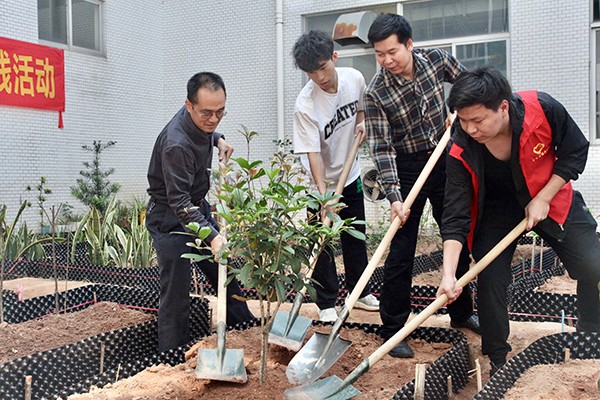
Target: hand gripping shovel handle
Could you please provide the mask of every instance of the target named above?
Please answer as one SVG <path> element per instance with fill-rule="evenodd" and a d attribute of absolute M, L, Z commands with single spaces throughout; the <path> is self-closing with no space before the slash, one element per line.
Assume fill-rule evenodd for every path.
<path fill-rule="evenodd" d="M 443 294 L 434 301 L 410 321 L 399 331 L 389 339 L 366 359 L 345 379 L 342 385 L 338 388 L 337 392 L 352 383 L 385 355 L 395 346 L 403 340 L 413 331 L 442 306 L 447 303 L 448 299 L 447 295 Z M 487 254 L 456 282 L 455 287 L 462 288 L 477 276 L 503 251 L 526 230 L 527 222 L 526 217 L 496 245 Z"/>

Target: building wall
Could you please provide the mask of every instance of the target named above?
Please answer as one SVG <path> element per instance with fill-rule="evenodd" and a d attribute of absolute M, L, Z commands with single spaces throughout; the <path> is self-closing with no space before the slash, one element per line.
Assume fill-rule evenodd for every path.
<path fill-rule="evenodd" d="M 590 2 L 586 1 L 569 2 L 566 10 L 566 2 L 549 2 L 541 0 L 510 1 L 509 19 L 511 38 L 510 42 L 511 82 L 514 90 L 536 89 L 549 93 L 564 105 L 583 132 L 590 137 L 590 87 L 591 83 L 590 66 L 590 31 L 591 11 Z M 574 182 L 574 187 L 582 193 L 595 218 L 600 217 L 600 178 L 597 173 L 600 168 L 600 146 L 592 145 L 589 152 L 587 166 L 580 179 Z"/>
<path fill-rule="evenodd" d="M 65 50 L 65 70 L 66 110 L 64 114 L 64 129 L 58 129 L 58 112 L 0 106 L 1 133 L 3 141 L 0 151 L 0 202 L 8 206 L 10 215 L 14 214 L 21 199 L 27 198 L 35 203 L 35 194 L 24 192 L 27 184 L 35 186 L 42 175 L 47 178 L 47 187 L 53 191 L 46 202 L 47 207 L 68 201 L 80 211 L 84 208 L 70 193 L 84 161 L 91 161 L 91 154 L 84 152 L 80 147 L 97 139 L 105 143 L 113 139 L 117 144 L 102 154 L 102 168 L 115 167 L 115 174 L 108 179 L 121 184 L 120 196 L 127 200 L 142 196 L 146 187 L 145 176 L 152 138 L 157 134 L 158 128 L 164 121 L 160 112 L 163 106 L 161 81 L 163 76 L 161 33 L 162 0 L 145 1 L 141 0 L 120 1 L 106 0 L 105 26 L 107 51 L 105 57 L 92 56 Z M 0 36 L 39 44 L 36 1 L 4 0 L 0 4 Z M 24 214 L 25 220 L 38 222 L 37 209 L 33 207 Z"/>
<path fill-rule="evenodd" d="M 268 159 L 276 149 L 273 143 L 277 136 L 275 1 L 137 0 L 122 1 L 105 0 L 106 56 L 98 57 L 65 50 L 67 106 L 64 115 L 65 129 L 57 129 L 58 116 L 55 112 L 0 106 L 0 132 L 4 141 L 0 151 L 0 202 L 15 210 L 21 198 L 35 199 L 24 191 L 25 184 L 36 185 L 40 176 L 46 176 L 53 193 L 48 199 L 47 206 L 65 201 L 84 209 L 69 193 L 84 162 L 92 156 L 81 150 L 81 145 L 97 140 L 118 142 L 103 154 L 102 166 L 116 168 L 110 179 L 123 185 L 118 196 L 125 201 L 145 197 L 147 164 L 155 138 L 163 127 L 183 104 L 186 95 L 185 86 L 190 76 L 199 71 L 213 71 L 223 76 L 227 89 L 227 115 L 218 128 L 236 148 L 235 155 L 246 157 L 246 142 L 238 130 L 244 125 L 260 134 L 252 142 L 250 153 L 253 159 Z M 537 88 L 548 92 L 564 103 L 587 136 L 589 132 L 590 1 L 568 2 L 531 1 L 510 1 L 510 75 L 515 89 Z M 294 1 L 284 0 L 284 99 L 285 136 L 291 139 L 292 115 L 295 98 L 306 80 L 303 73 L 295 69 L 290 53 L 293 43 L 303 31 L 303 16 L 336 11 L 355 11 L 367 6 L 396 3 L 392 1 L 356 0 L 324 0 Z M 36 1 L 2 0 L 0 4 L 0 36 L 38 43 Z M 593 173 L 600 165 L 600 147 L 592 145 L 586 171 L 575 184 L 583 193 L 593 211 L 600 215 L 600 179 Z M 388 202 L 367 203 L 369 222 L 373 224 L 384 215 Z M 36 210 L 31 209 L 25 217 L 37 222 Z M 362 163 L 365 169 L 371 166 L 367 156 L 363 156 Z"/>

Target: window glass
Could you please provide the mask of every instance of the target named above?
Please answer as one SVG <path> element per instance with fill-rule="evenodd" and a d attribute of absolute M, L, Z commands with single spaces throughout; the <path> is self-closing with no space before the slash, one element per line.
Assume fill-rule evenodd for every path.
<path fill-rule="evenodd" d="M 102 52 L 102 30 L 101 11 L 102 1 L 98 0 L 37 0 L 38 10 L 38 35 L 40 40 L 59 44 L 66 48 L 87 52 L 86 48 L 96 52 Z"/>
<path fill-rule="evenodd" d="M 596 21 L 600 21 L 600 0 L 594 0 L 593 3 L 593 20 Z"/>
<path fill-rule="evenodd" d="M 456 57 L 468 70 L 484 64 L 491 64 L 502 72 L 504 76 L 507 76 L 506 44 L 505 40 L 491 42 L 461 45 L 456 45 Z"/>
<path fill-rule="evenodd" d="M 39 37 L 40 39 L 67 45 L 67 11 L 66 0 L 38 0 L 38 21 Z"/>
<path fill-rule="evenodd" d="M 73 26 L 72 30 L 73 34 L 73 45 L 94 50 L 100 50 L 99 45 L 99 4 L 95 4 L 84 0 L 72 0 Z"/>
<path fill-rule="evenodd" d="M 362 73 L 365 79 L 366 84 L 368 84 L 377 71 L 377 66 L 373 55 L 369 54 L 370 55 L 365 55 L 349 57 L 339 57 L 336 63 L 336 67 L 351 67 L 356 69 Z"/>
<path fill-rule="evenodd" d="M 423 2 L 405 4 L 403 8 L 404 15 L 411 24 L 414 41 L 426 41 L 439 39 L 508 32 L 508 0 L 434 0 Z"/>

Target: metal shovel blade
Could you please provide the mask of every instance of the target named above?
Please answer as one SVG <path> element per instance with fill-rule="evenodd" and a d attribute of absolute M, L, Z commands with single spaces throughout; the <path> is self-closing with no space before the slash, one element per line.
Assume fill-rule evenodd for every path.
<path fill-rule="evenodd" d="M 244 363 L 244 353 L 242 349 L 226 349 L 221 359 L 217 349 L 201 349 L 198 353 L 198 359 L 195 374 L 197 378 L 222 381 L 241 383 L 247 382 L 247 375 Z"/>
<path fill-rule="evenodd" d="M 281 346 L 297 352 L 301 348 L 309 328 L 312 324 L 312 320 L 306 317 L 297 315 L 287 334 L 286 331 L 291 317 L 292 319 L 292 314 L 286 312 L 278 311 L 275 316 L 269 335 L 268 340 L 269 343 Z"/>
<path fill-rule="evenodd" d="M 283 392 L 287 400 L 341 400 L 350 399 L 362 393 L 351 385 L 345 387 L 341 390 L 339 390 L 343 382 L 338 376 L 331 376 L 324 379 L 320 380 L 304 385 L 288 389 Z"/>
<path fill-rule="evenodd" d="M 286 370 L 286 375 L 290 383 L 295 384 L 300 384 L 312 382 L 316 380 L 326 372 L 341 356 L 353 342 L 340 338 L 338 334 L 333 341 L 328 351 L 324 353 L 329 337 L 328 335 L 316 332 L 299 352 L 292 358 Z"/>

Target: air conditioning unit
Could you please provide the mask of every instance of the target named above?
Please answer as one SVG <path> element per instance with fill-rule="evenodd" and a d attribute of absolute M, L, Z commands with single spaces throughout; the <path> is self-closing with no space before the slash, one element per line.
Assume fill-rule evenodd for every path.
<path fill-rule="evenodd" d="M 373 202 L 380 201 L 385 199 L 385 192 L 383 187 L 379 179 L 379 174 L 377 169 L 369 169 L 362 177 L 363 191 L 365 198 L 369 201 Z"/>
<path fill-rule="evenodd" d="M 332 36 L 333 40 L 342 46 L 351 45 L 368 45 L 368 32 L 370 27 L 377 15 L 370 11 L 341 14 L 336 21 Z"/>

